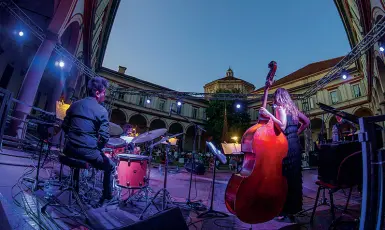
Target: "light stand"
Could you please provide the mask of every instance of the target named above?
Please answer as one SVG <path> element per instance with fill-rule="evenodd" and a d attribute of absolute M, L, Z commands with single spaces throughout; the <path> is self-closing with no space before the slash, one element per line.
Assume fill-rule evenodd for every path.
<path fill-rule="evenodd" d="M 210 208 L 205 212 L 198 215 L 197 218 L 201 218 L 222 217 L 228 217 L 229 215 L 225 213 L 217 211 L 213 209 L 214 191 L 215 182 L 216 170 L 216 165 L 217 157 L 218 156 L 214 155 L 214 160 L 213 175 L 212 182 L 211 199 Z"/>
<path fill-rule="evenodd" d="M 203 128 L 191 121 L 189 118 L 177 113 L 177 115 L 183 118 L 184 119 L 189 123 L 194 126 L 195 133 L 194 135 L 193 144 L 192 159 L 190 175 L 189 188 L 188 196 L 186 201 L 186 205 L 191 208 L 194 209 L 201 208 L 205 208 L 205 206 L 201 203 L 196 201 L 194 202 L 191 201 L 191 192 L 192 182 L 193 170 L 195 167 L 195 159 L 196 145 L 196 141 L 198 130 L 199 129 L 202 131 L 207 132 Z M 174 102 L 170 107 L 170 117 L 173 112 L 176 112 L 172 109 L 174 104 Z"/>

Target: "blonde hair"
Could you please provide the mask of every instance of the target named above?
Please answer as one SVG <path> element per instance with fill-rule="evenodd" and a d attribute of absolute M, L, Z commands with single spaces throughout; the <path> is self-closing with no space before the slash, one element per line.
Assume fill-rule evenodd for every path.
<path fill-rule="evenodd" d="M 299 115 L 299 111 L 297 107 L 291 98 L 290 95 L 286 89 L 282 88 L 279 88 L 275 91 L 274 96 L 274 104 L 283 108 L 286 110 L 287 114 L 291 115 L 292 118 L 295 123 L 298 123 L 299 119 L 298 117 Z"/>

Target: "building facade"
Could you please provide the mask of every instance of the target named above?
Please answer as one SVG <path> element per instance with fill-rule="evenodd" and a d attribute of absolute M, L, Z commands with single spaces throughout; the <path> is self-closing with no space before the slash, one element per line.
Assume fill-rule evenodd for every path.
<path fill-rule="evenodd" d="M 204 125 L 206 121 L 206 110 L 208 103 L 202 99 L 191 100 L 187 99 L 180 100 L 176 98 L 146 97 L 141 95 L 133 95 L 122 91 L 117 93 L 114 99 L 113 104 L 110 121 L 120 125 L 123 125 L 128 123 L 134 126 L 139 134 L 151 130 L 163 128 L 167 129 L 169 133 L 174 134 L 183 133 L 178 138 L 181 144 L 181 150 L 189 151 L 193 150 L 194 137 L 196 142 L 196 150 L 200 151 L 205 148 L 206 135 L 199 129 L 195 130 L 195 125 Z M 111 70 L 103 67 L 98 69 L 98 74 L 103 77 L 109 80 L 111 84 L 118 88 L 144 90 L 154 90 L 173 91 L 173 90 L 130 76 L 125 73 L 127 68 L 120 66 L 118 71 Z M 175 112 L 170 113 L 171 109 Z"/>
<path fill-rule="evenodd" d="M 342 75 L 341 78 L 334 80 L 309 98 L 305 102 L 301 101 L 295 101 L 299 109 L 305 113 L 309 118 L 311 122 L 310 129 L 301 137 L 303 145 L 308 148 L 312 148 L 312 142 L 317 141 L 318 137 L 322 129 L 325 136 L 331 140 L 332 126 L 337 122 L 335 116 L 320 109 L 317 103 L 322 103 L 328 105 L 337 109 L 360 117 L 365 116 L 370 116 L 374 114 L 375 109 L 372 104 L 367 101 L 368 93 L 367 81 L 361 71 L 354 64 L 343 74 L 347 74 L 345 80 Z M 333 59 L 312 63 L 274 82 L 269 93 L 274 93 L 277 88 L 285 88 L 292 94 L 302 94 L 312 86 L 320 79 L 325 76 L 328 71 L 340 61 L 344 57 L 339 57 Z M 261 106 L 261 102 L 255 102 L 248 105 L 251 118 L 255 122 L 258 116 L 259 107 Z M 257 93 L 263 93 L 263 87 L 254 92 Z M 270 112 L 272 102 L 270 102 L 269 106 Z M 309 152 L 311 149 L 307 149 Z"/>
<path fill-rule="evenodd" d="M 378 0 L 348 1 L 336 0 L 334 1 L 339 12 L 347 34 L 351 48 L 355 47 L 381 18 L 385 15 L 385 5 L 384 1 Z M 385 91 L 385 65 L 384 63 L 385 59 L 383 51 L 379 48 L 385 44 L 385 38 L 383 37 L 358 60 L 356 64 L 358 68 L 357 69 L 361 72 L 368 83 L 367 101 L 371 103 L 374 115 L 385 114 L 385 100 L 384 95 Z"/>
<path fill-rule="evenodd" d="M 230 68 L 226 71 L 226 76 L 224 77 L 211 82 L 204 85 L 204 92 L 207 93 L 214 93 L 218 91 L 219 90 L 228 90 L 232 91 L 235 90 L 240 92 L 241 93 L 250 93 L 255 90 L 255 86 L 252 84 L 248 82 L 238 78 L 234 77 L 234 73 L 232 69 Z"/>
<path fill-rule="evenodd" d="M 86 94 L 86 84 L 88 77 L 79 65 L 95 69 L 100 51 L 99 47 L 105 37 L 105 29 L 107 24 L 112 23 L 120 0 L 49 0 L 31 1 L 15 0 L 13 5 L 9 5 L 17 12 L 23 12 L 26 16 L 21 20 L 13 15 L 8 9 L 7 5 L 0 6 L 0 27 L 0 87 L 13 92 L 13 96 L 26 104 L 15 104 L 14 112 L 15 116 L 24 119 L 31 113 L 31 107 L 26 105 L 32 105 L 47 111 L 56 112 L 56 102 L 61 99 L 69 100 L 73 96 L 80 98 Z M 20 131 L 22 124 L 18 124 L 16 129 Z M 64 50 L 57 49 L 59 44 Z M 74 64 L 76 59 L 79 64 Z"/>

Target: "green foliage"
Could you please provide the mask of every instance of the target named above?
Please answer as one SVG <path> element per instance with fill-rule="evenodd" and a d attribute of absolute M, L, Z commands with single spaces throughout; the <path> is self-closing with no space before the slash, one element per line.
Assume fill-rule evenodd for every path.
<path fill-rule="evenodd" d="M 220 144 L 221 140 L 223 128 L 224 116 L 224 109 L 226 105 L 227 111 L 228 131 L 227 140 L 225 141 L 229 142 L 232 136 L 236 136 L 240 139 L 248 127 L 249 129 L 251 120 L 247 108 L 247 104 L 242 101 L 210 101 L 208 107 L 206 111 L 207 119 L 207 123 L 206 128 L 209 135 L 213 137 L 214 142 Z M 230 90 L 219 90 L 215 93 L 239 93 L 239 90 L 228 91 Z M 236 109 L 236 104 L 241 104 L 242 107 L 240 109 Z"/>

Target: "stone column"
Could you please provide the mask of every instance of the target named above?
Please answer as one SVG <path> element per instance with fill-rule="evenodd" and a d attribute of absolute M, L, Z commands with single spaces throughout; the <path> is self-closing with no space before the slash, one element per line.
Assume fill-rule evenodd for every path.
<path fill-rule="evenodd" d="M 182 141 L 182 150 L 184 151 L 185 150 L 186 138 L 186 133 L 183 133 L 182 138 L 183 138 Z"/>
<path fill-rule="evenodd" d="M 27 105 L 22 104 L 17 103 L 15 109 L 15 116 L 20 119 L 24 121 L 31 111 L 31 107 L 29 105 L 33 105 L 34 100 L 39 87 L 40 82 L 44 73 L 46 66 L 57 43 L 57 36 L 51 33 L 49 33 L 38 49 L 29 67 L 19 92 L 18 99 L 22 101 L 27 104 Z M 17 134 L 18 137 L 21 138 L 22 131 L 24 123 L 19 121 L 14 123 L 12 127 L 13 134 Z"/>
<path fill-rule="evenodd" d="M 202 132 L 199 128 L 198 133 L 198 139 L 197 148 L 197 152 L 200 152 L 201 146 L 201 140 Z"/>

